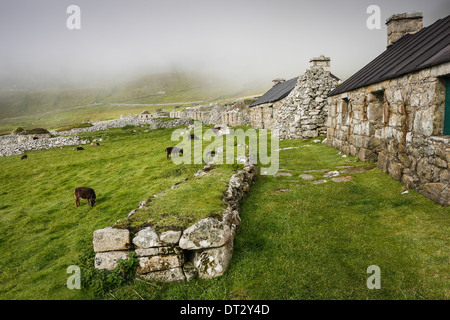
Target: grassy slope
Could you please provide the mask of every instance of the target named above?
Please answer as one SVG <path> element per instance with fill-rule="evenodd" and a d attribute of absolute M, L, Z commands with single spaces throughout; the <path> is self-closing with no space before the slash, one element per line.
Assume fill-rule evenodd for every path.
<path fill-rule="evenodd" d="M 116 299 L 140 299 L 133 290 L 145 299 L 379 299 L 449 299 L 448 265 L 449 253 L 449 218 L 450 208 L 443 208 L 414 191 L 401 195 L 404 186 L 376 168 L 359 174 L 348 174 L 354 177 L 351 182 L 337 183 L 330 181 L 324 184 L 314 185 L 298 177 L 305 169 L 333 169 L 340 165 L 348 165 L 335 149 L 319 144 L 309 147 L 281 151 L 280 166 L 295 175 L 291 177 L 260 176 L 242 207 L 242 223 L 236 238 L 233 259 L 229 269 L 223 277 L 210 280 L 197 280 L 184 284 L 166 284 L 148 285 L 140 281 L 114 292 Z M 365 272 L 370 264 L 381 267 L 381 290 L 367 290 L 366 280 L 370 275 Z M 280 147 L 297 146 L 313 143 L 286 140 L 280 143 Z M 366 166 L 372 163 L 354 162 L 355 167 Z M 281 188 L 291 188 L 289 192 L 276 192 Z M 320 173 L 312 173 L 318 179 L 323 178 Z"/>
<path fill-rule="evenodd" d="M 10 91 L 0 90 L 0 134 L 10 133 L 13 129 L 19 126 L 26 128 L 35 127 L 44 127 L 48 129 L 54 129 L 88 120 L 94 121 L 116 119 L 122 114 L 137 114 L 145 110 L 152 112 L 160 108 L 172 110 L 174 106 L 134 106 L 130 104 L 150 104 L 179 103 L 187 101 L 212 101 L 249 95 L 261 92 L 261 88 L 246 88 L 225 84 L 207 79 L 198 74 L 176 73 L 164 73 L 144 76 L 129 81 L 99 88 L 82 88 L 27 91 Z M 165 91 L 164 95 L 155 93 Z"/>
<path fill-rule="evenodd" d="M 146 284 L 138 281 L 112 293 L 119 299 L 140 299 L 133 290 L 146 299 L 449 299 L 448 264 L 449 208 L 443 208 L 413 191 L 402 195 L 403 185 L 377 169 L 354 175 L 351 182 L 314 185 L 298 177 L 304 170 L 330 168 L 340 165 L 348 165 L 335 149 L 308 141 L 280 141 L 280 147 L 313 144 L 309 147 L 281 151 L 280 166 L 295 175 L 291 177 L 260 176 L 242 207 L 242 224 L 237 234 L 231 267 L 223 277 L 210 280 L 197 280 L 183 284 Z M 130 136 L 130 129 L 126 135 L 109 133 L 101 148 L 88 148 L 85 153 L 72 151 L 71 147 L 31 153 L 26 163 L 17 157 L 0 158 L 0 202 L 1 298 L 22 299 L 58 299 L 91 298 L 83 292 L 65 289 L 66 267 L 76 261 L 77 255 L 91 245 L 92 231 L 109 225 L 122 218 L 142 200 L 152 194 L 161 192 L 180 180 L 177 167 L 171 162 L 167 163 L 162 152 L 170 139 L 169 130 L 159 130 L 149 134 Z M 98 191 L 98 203 L 92 210 L 84 203 L 77 210 L 74 205 L 73 188 L 80 185 L 92 186 Z M 367 267 L 373 263 L 381 268 L 381 290 L 366 289 Z M 181 170 L 192 173 L 199 168 L 188 166 Z M 369 163 L 355 162 L 354 166 L 364 166 Z M 276 192 L 281 188 L 293 189 L 287 192 Z M 313 173 L 318 179 L 321 173 Z"/>
<path fill-rule="evenodd" d="M 29 159 L 20 161 L 20 156 L 4 157 L 0 158 L 0 256 L 0 299 L 61 299 L 82 298 L 83 294 L 76 290 L 72 291 L 65 288 L 66 268 L 77 260 L 78 255 L 91 245 L 93 230 L 113 225 L 118 219 L 123 218 L 143 200 L 154 194 L 162 192 L 181 179 L 192 176 L 202 165 L 176 165 L 166 159 L 164 148 L 174 144 L 170 140 L 172 130 L 159 130 L 139 135 L 145 128 L 137 128 L 138 134 L 132 135 L 132 128 L 126 130 L 119 129 L 111 130 L 106 133 L 94 133 L 90 135 L 105 138 L 100 147 L 86 146 L 83 152 L 73 151 L 71 146 L 42 151 L 27 152 Z M 84 200 L 79 208 L 75 208 L 73 190 L 78 186 L 90 186 L 97 192 L 97 204 L 91 209 Z"/>

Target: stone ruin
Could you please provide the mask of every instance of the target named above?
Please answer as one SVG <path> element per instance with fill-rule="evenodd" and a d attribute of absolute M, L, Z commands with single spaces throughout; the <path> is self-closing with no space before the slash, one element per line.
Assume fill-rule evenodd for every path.
<path fill-rule="evenodd" d="M 273 127 L 278 130 L 279 137 L 285 139 L 293 139 L 312 138 L 327 134 L 327 126 L 328 106 L 327 97 L 328 93 L 338 85 L 339 80 L 329 72 L 329 58 L 322 57 L 311 59 L 312 64 L 311 68 L 298 78 L 297 85 L 284 100 L 277 112 L 277 117 Z"/>
<path fill-rule="evenodd" d="M 120 260 L 128 259 L 128 253 L 134 251 L 138 257 L 139 263 L 137 270 L 138 275 L 148 280 L 171 282 L 178 282 L 189 281 L 196 277 L 203 278 L 213 278 L 223 275 L 230 263 L 233 251 L 233 245 L 236 232 L 240 225 L 240 210 L 239 205 L 256 177 L 256 168 L 251 163 L 230 177 L 228 188 L 224 194 L 223 200 L 227 203 L 227 207 L 224 211 L 221 219 L 209 217 L 199 221 L 182 231 L 169 230 L 159 234 L 151 227 L 144 227 L 133 236 L 128 229 L 121 229 L 110 227 L 93 231 L 93 246 L 95 253 L 95 268 L 113 270 Z M 197 177 L 208 173 L 210 169 L 208 164 L 202 171 L 203 174 L 196 173 Z"/>
<path fill-rule="evenodd" d="M 328 111 L 327 94 L 340 83 L 339 79 L 330 73 L 330 58 L 322 56 L 310 60 L 311 66 L 303 75 L 298 77 L 297 84 L 288 96 L 278 101 L 250 107 L 241 100 L 229 105 L 223 105 L 217 104 L 209 106 L 188 107 L 182 110 L 175 110 L 170 113 L 170 117 L 176 118 L 198 120 L 206 124 L 217 125 L 241 126 L 246 125 L 261 129 L 278 130 L 279 137 L 283 139 L 291 138 L 295 139 L 316 137 L 327 134 L 326 122 Z M 285 79 L 275 79 L 274 83 L 283 82 Z"/>

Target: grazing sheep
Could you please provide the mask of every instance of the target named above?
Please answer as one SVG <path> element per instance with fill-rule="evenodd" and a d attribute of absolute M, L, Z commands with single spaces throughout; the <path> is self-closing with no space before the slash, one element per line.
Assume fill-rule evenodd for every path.
<path fill-rule="evenodd" d="M 77 147 L 76 149 L 77 151 L 82 150 L 84 150 L 84 148 L 80 146 L 81 147 Z"/>
<path fill-rule="evenodd" d="M 74 190 L 74 194 L 76 198 L 76 202 L 75 203 L 77 208 L 80 203 L 80 199 L 84 199 L 89 201 L 87 202 L 93 207 L 96 201 L 96 195 L 93 189 L 85 187 L 79 187 Z"/>
<path fill-rule="evenodd" d="M 21 158 L 21 160 L 29 158 L 26 156 L 28 155 L 23 155 Z"/>
<path fill-rule="evenodd" d="M 180 149 L 176 147 L 169 147 L 165 149 L 166 155 L 167 155 L 167 159 L 170 159 L 170 156 L 173 154 L 183 155 L 183 149 Z"/>

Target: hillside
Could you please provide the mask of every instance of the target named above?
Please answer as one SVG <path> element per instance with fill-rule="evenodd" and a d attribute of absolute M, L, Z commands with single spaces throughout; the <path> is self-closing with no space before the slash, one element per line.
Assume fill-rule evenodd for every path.
<path fill-rule="evenodd" d="M 0 90 L 0 134 L 9 132 L 18 126 L 24 127 L 37 126 L 51 129 L 87 120 L 96 121 L 117 118 L 122 114 L 139 113 L 144 109 L 151 110 L 161 108 L 172 108 L 175 103 L 205 103 L 262 93 L 267 88 L 260 88 L 256 85 L 245 85 L 231 84 L 221 80 L 194 73 L 158 73 L 120 81 L 100 87 L 73 88 L 38 90 Z M 172 104 L 168 106 L 147 106 L 152 104 Z"/>

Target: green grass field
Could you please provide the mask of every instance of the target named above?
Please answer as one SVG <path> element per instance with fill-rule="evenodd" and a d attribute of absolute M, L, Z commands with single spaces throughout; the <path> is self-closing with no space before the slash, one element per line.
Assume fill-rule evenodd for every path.
<path fill-rule="evenodd" d="M 334 148 L 310 141 L 282 140 L 279 147 L 300 147 L 280 152 L 280 167 L 293 177 L 259 176 L 242 205 L 242 223 L 235 238 L 233 259 L 225 276 L 210 280 L 198 279 L 184 284 L 132 282 L 115 289 L 105 296 L 95 296 L 84 290 L 70 290 L 65 287 L 68 266 L 76 263 L 81 256 L 92 250 L 92 234 L 94 230 L 108 226 L 123 218 L 143 199 L 166 190 L 175 183 L 197 171 L 202 165 L 176 165 L 165 159 L 164 149 L 170 144 L 171 129 L 143 133 L 140 127 L 135 135 L 130 128 L 91 133 L 90 137 L 104 137 L 103 146 L 78 152 L 68 148 L 28 152 L 28 159 L 20 161 L 20 156 L 0 157 L 0 299 L 150 299 L 432 299 L 449 299 L 449 208 L 440 206 L 411 189 L 406 195 L 402 184 L 376 168 L 361 173 L 345 174 L 352 176 L 352 181 L 337 183 L 330 180 L 322 185 L 298 177 L 306 170 L 318 169 L 341 170 L 337 166 L 365 167 L 374 164 L 359 161 L 352 157 L 342 158 Z M 97 203 L 92 209 L 84 202 L 75 209 L 73 191 L 76 186 L 90 186 L 97 191 Z M 381 290 L 370 290 L 366 288 L 367 268 L 372 264 L 381 268 Z M 188 197 L 189 192 L 181 189 L 171 196 L 175 199 L 180 193 Z M 202 211 L 208 204 L 192 202 Z M 321 172 L 313 172 L 315 179 L 324 179 Z M 174 211 L 180 205 L 171 202 L 169 206 Z"/>

